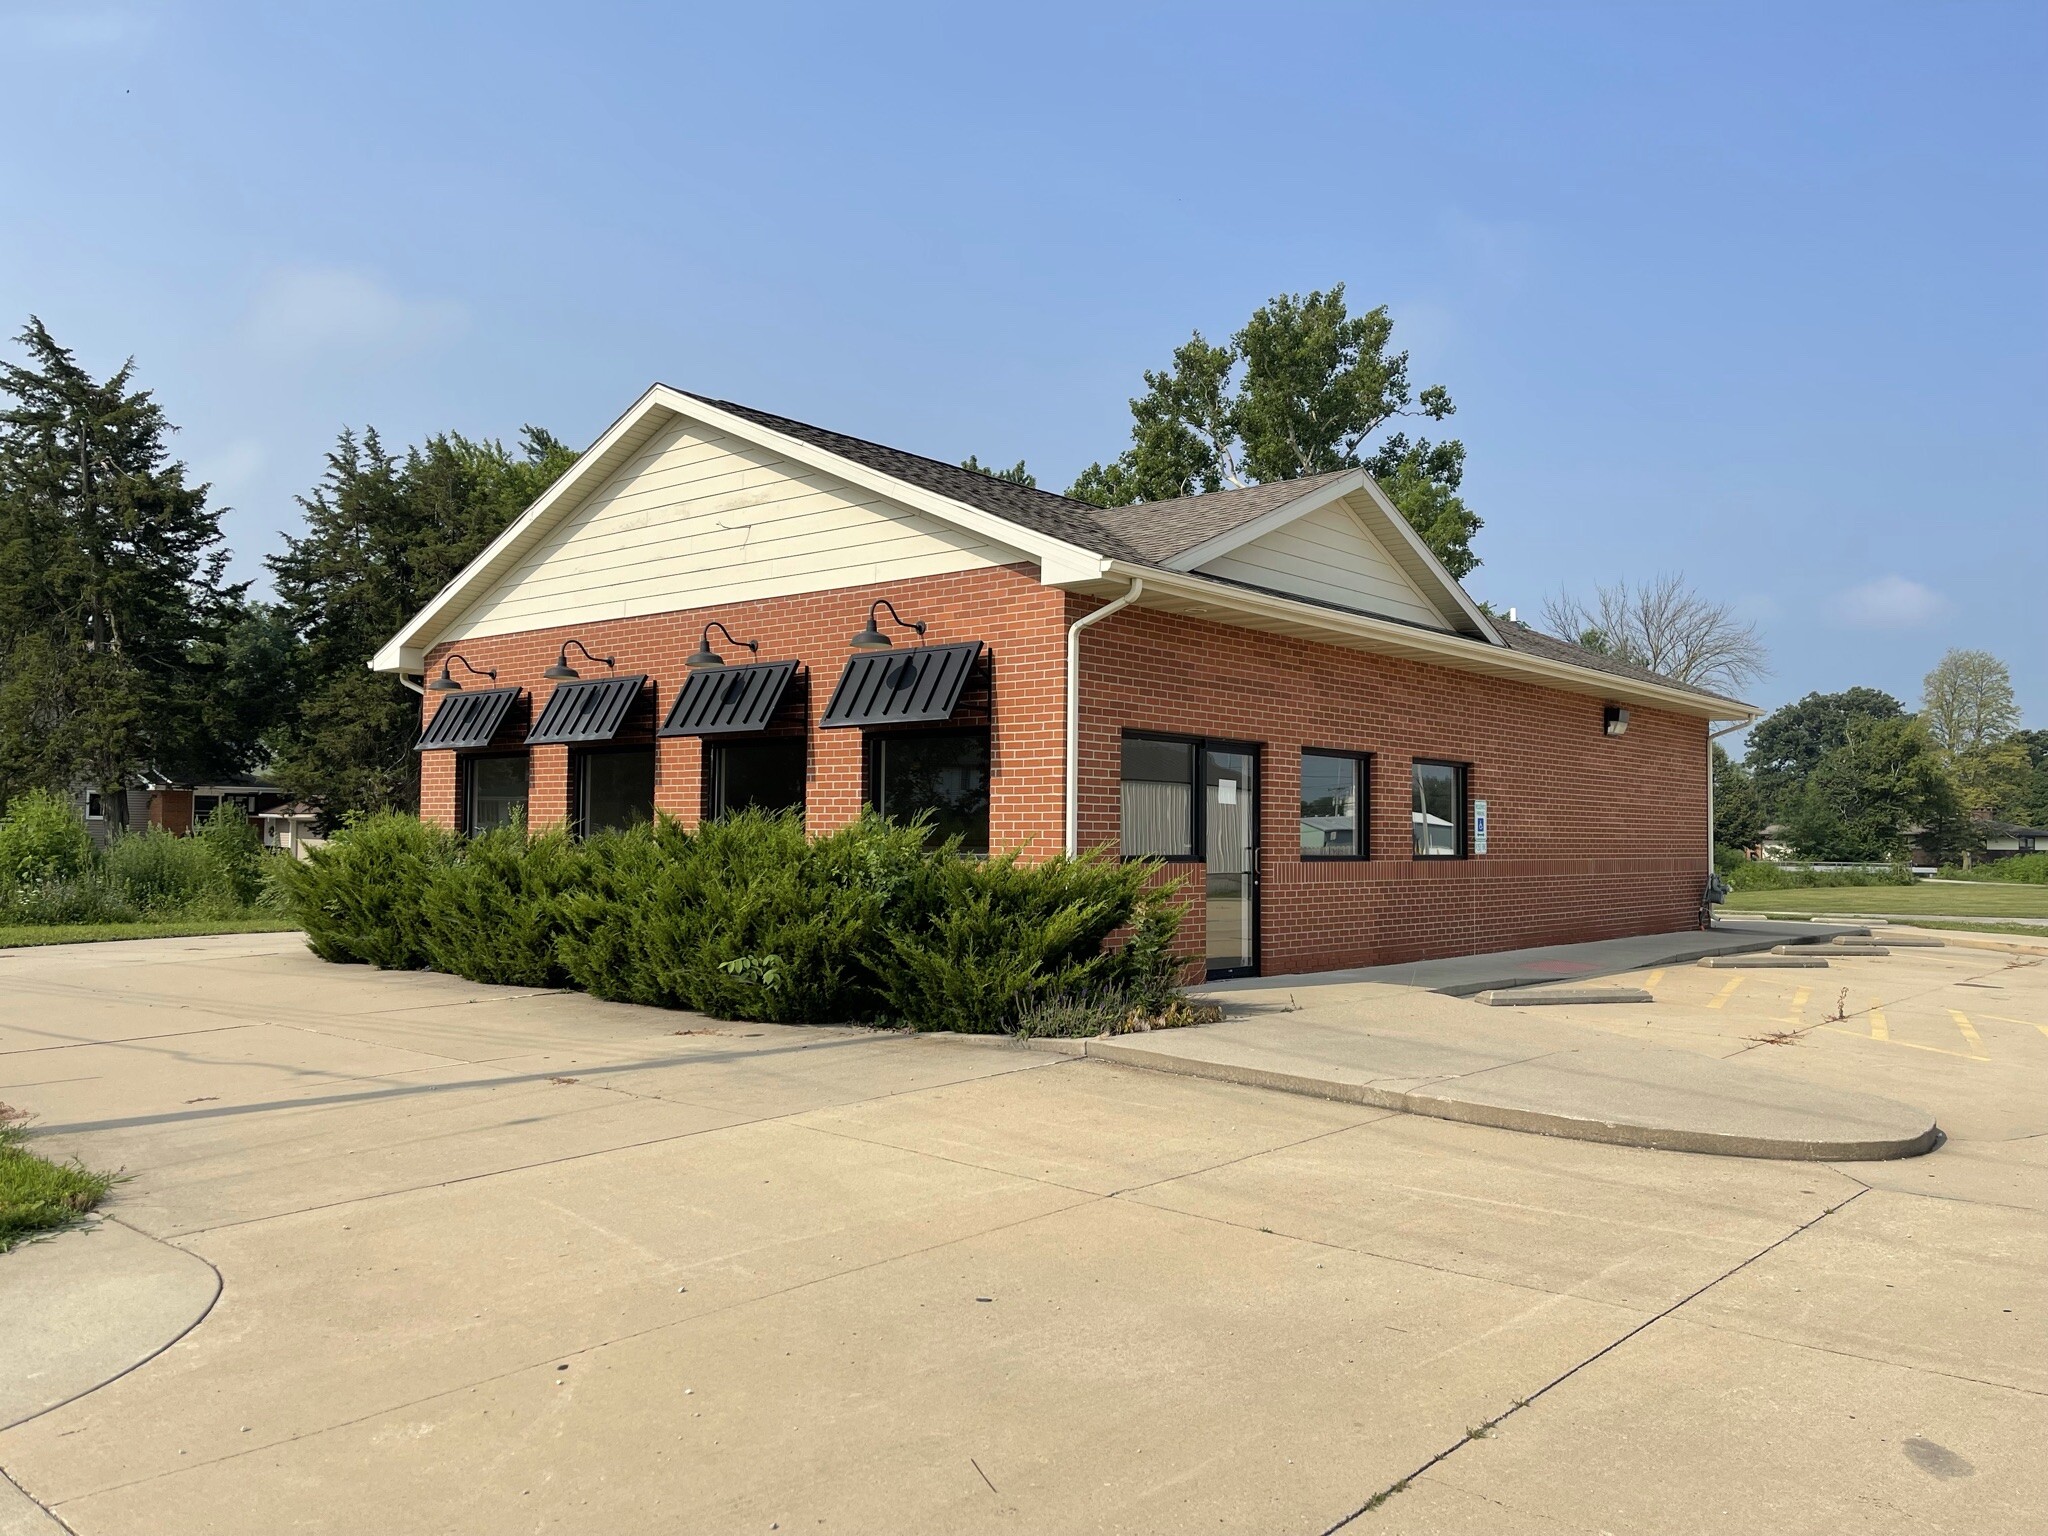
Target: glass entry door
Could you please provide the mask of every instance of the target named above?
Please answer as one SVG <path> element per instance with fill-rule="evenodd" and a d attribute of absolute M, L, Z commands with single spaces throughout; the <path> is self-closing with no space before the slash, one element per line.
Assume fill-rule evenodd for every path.
<path fill-rule="evenodd" d="M 1253 751 L 1207 746 L 1203 752 L 1205 788 L 1203 857 L 1206 864 L 1206 942 L 1207 976 L 1214 978 L 1254 973 L 1256 964 L 1258 814 L 1255 755 Z"/>

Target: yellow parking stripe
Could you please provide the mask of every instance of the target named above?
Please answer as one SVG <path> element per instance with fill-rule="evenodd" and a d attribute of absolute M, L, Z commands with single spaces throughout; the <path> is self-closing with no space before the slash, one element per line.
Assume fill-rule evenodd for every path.
<path fill-rule="evenodd" d="M 2044 1035 L 2048 1037 L 2048 1025 L 2021 1019 L 1993 1014 L 1986 1014 L 1980 1016 L 2007 1022 L 2033 1027 L 2041 1031 Z"/>
<path fill-rule="evenodd" d="M 1951 1017 L 1977 1056 L 1982 1057 L 1984 1053 L 1983 1041 L 1965 1014 L 1953 1009 L 1949 1010 Z"/>
<path fill-rule="evenodd" d="M 1796 1017 L 1802 1014 L 1810 998 L 1811 994 L 1809 987 L 1802 986 L 1795 989 L 1791 1005 L 1791 1012 Z"/>
<path fill-rule="evenodd" d="M 1728 981 L 1716 996 L 1706 1004 L 1707 1009 L 1720 1010 L 1742 983 L 1744 978 L 1737 976 Z"/>
<path fill-rule="evenodd" d="M 1981 1062 L 1989 1062 L 1988 1056 L 1971 1054 L 1905 1040 L 1887 1038 L 1887 1043 L 1901 1047 L 1933 1053 L 1947 1055 L 1960 1059 Z M 1820 1029 L 1860 1039 L 1870 1038 L 1860 1032 L 1833 1025 L 1821 1025 Z"/>
<path fill-rule="evenodd" d="M 1660 969 L 1651 972 L 1646 979 L 1644 985 L 1645 990 L 1653 991 L 1663 979 L 1665 974 L 1664 970 Z"/>
<path fill-rule="evenodd" d="M 1878 999 L 1872 999 L 1870 1006 L 1870 1039 L 1883 1041 L 1889 1039 L 1888 1022 Z"/>

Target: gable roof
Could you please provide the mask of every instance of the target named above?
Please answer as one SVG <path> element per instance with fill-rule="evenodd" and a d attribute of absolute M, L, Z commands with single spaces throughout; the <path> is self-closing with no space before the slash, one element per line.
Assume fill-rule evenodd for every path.
<path fill-rule="evenodd" d="M 1251 524 L 1321 488 L 1354 473 L 1347 470 L 1171 499 L 1094 510 L 1105 529 L 1130 545 L 1146 563 L 1167 565 L 1185 552 Z"/>
<path fill-rule="evenodd" d="M 1105 508 L 742 405 L 657 384 L 648 389 L 563 475 L 379 650 L 369 665 L 378 671 L 418 671 L 437 636 L 669 423 L 681 417 L 744 438 L 1016 550 L 1038 562 L 1045 583 L 1098 594 L 1135 575 L 1193 597 L 1197 609 L 1302 628 L 1302 615 L 1320 611 L 1337 622 L 1309 619 L 1319 633 L 1341 631 L 1343 642 L 1407 650 L 1402 621 L 1365 609 L 1253 587 L 1199 570 L 1205 562 L 1340 497 L 1371 525 L 1388 552 L 1453 625 L 1440 633 L 1407 626 L 1428 653 L 1456 665 L 1568 678 L 1574 673 L 1602 673 L 1649 691 L 1643 697 L 1673 705 L 1688 700 L 1726 705 L 1735 718 L 1754 718 L 1754 708 L 1492 617 L 1471 600 L 1367 472 L 1360 468 L 1163 501 Z"/>

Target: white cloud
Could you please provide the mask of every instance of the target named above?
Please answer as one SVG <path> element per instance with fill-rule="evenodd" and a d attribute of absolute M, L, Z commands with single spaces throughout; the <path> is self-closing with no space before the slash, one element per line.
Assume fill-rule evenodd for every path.
<path fill-rule="evenodd" d="M 303 266 L 282 269 L 272 274 L 253 296 L 243 323 L 243 339 L 252 352 L 273 361 L 309 361 L 328 358 L 385 359 L 409 354 L 437 341 L 459 327 L 465 317 L 461 306 L 451 301 L 406 299 L 368 273 L 346 268 Z"/>
<path fill-rule="evenodd" d="M 1939 592 L 1903 576 L 1887 575 L 1840 593 L 1833 603 L 1838 620 L 1847 627 L 1862 629 L 1904 629 L 1922 627 L 1944 615 L 1949 603 Z"/>

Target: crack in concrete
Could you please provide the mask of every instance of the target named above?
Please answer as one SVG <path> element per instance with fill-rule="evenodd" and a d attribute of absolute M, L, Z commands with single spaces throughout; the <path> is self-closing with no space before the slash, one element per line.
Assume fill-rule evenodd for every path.
<path fill-rule="evenodd" d="M 1864 1196 L 1869 1190 L 1861 1188 L 1660 1311 L 1638 1324 L 1494 1417 L 1479 1424 L 1458 1439 L 1324 1529 L 1318 1536 L 1335 1536 L 1397 1496 L 1418 1479 L 1456 1454 L 1474 1439 L 1485 1437 L 1497 1426 L 1662 1321 L 1669 1318 L 1701 1296 Z"/>

